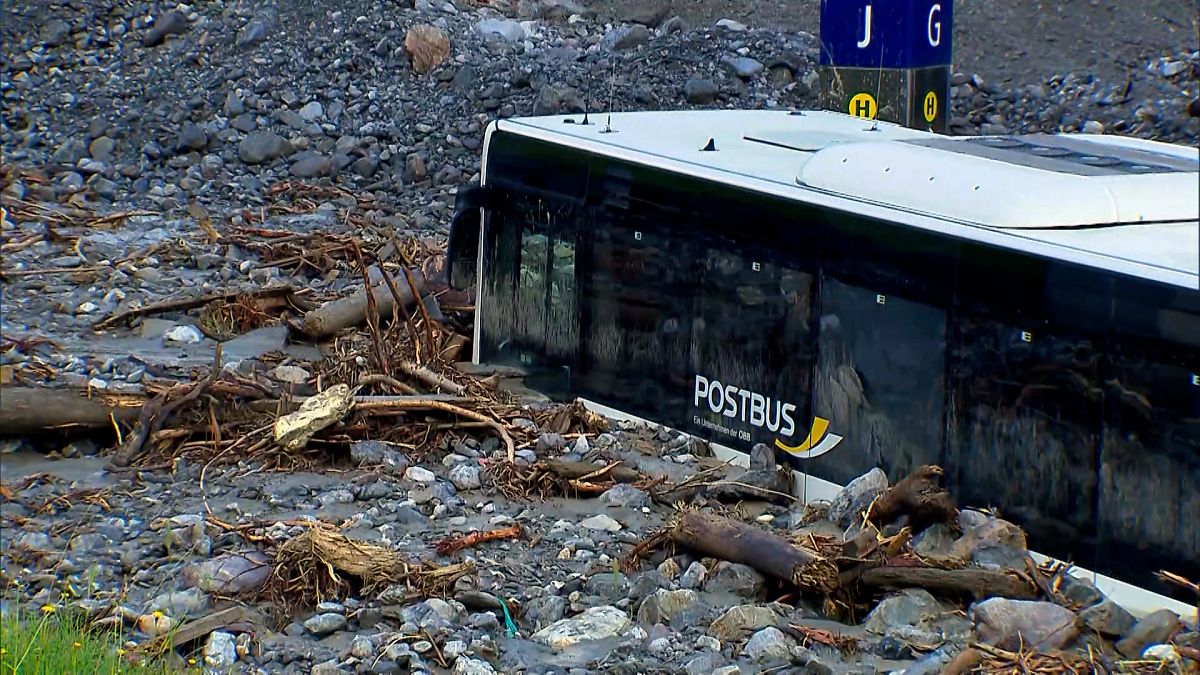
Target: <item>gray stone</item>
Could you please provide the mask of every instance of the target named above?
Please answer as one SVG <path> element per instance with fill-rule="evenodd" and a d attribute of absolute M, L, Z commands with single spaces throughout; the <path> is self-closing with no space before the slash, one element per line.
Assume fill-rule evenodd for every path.
<path fill-rule="evenodd" d="M 1181 625 L 1178 615 L 1168 609 L 1162 609 L 1146 615 L 1136 622 L 1126 635 L 1116 643 L 1117 650 L 1123 655 L 1131 659 L 1139 658 L 1147 647 L 1167 641 L 1170 637 Z"/>
<path fill-rule="evenodd" d="M 913 538 L 912 544 L 915 552 L 926 557 L 951 557 L 954 553 L 954 545 L 956 537 L 948 525 L 938 523 L 927 528 Z"/>
<path fill-rule="evenodd" d="M 771 626 L 756 632 L 749 640 L 743 649 L 743 655 L 755 661 L 768 661 L 791 660 L 791 649 L 790 640 L 778 628 Z"/>
<path fill-rule="evenodd" d="M 639 24 L 618 26 L 610 30 L 601 41 L 600 45 L 602 49 L 614 52 L 629 50 L 647 43 L 650 38 L 650 31 L 646 26 Z"/>
<path fill-rule="evenodd" d="M 1026 649 L 1041 650 L 1054 650 L 1063 648 L 1078 635 L 1075 613 L 1056 604 L 1046 602 L 1000 598 L 991 598 L 974 604 L 968 609 L 968 615 L 974 623 L 980 639 L 985 642 L 1006 649 L 1015 649 L 1022 646 Z"/>
<path fill-rule="evenodd" d="M 273 160 L 291 153 L 292 147 L 290 143 L 277 134 L 269 131 L 249 133 L 241 142 L 239 146 L 239 157 L 245 164 L 257 164 Z"/>
<path fill-rule="evenodd" d="M 707 631 L 709 635 L 724 642 L 739 639 L 752 632 L 774 625 L 778 619 L 777 615 L 770 607 L 754 605 L 733 606 L 711 623 Z"/>
<path fill-rule="evenodd" d="M 187 17 L 178 11 L 172 11 L 157 18 L 155 22 L 143 39 L 142 44 L 146 47 L 153 47 L 162 44 L 168 35 L 185 33 L 189 27 Z"/>
<path fill-rule="evenodd" d="M 292 164 L 291 171 L 292 175 L 299 178 L 314 178 L 329 175 L 332 171 L 333 167 L 329 158 L 321 155 L 316 155 L 303 158 Z"/>
<path fill-rule="evenodd" d="M 613 606 L 601 606 L 591 608 L 576 616 L 564 619 L 534 633 L 530 639 L 550 647 L 556 651 L 561 651 L 583 643 L 617 637 L 623 634 L 633 624 L 625 612 Z"/>
<path fill-rule="evenodd" d="M 524 614 L 538 627 L 545 627 L 562 619 L 566 609 L 566 602 L 563 597 L 556 595 L 549 595 L 536 598 L 530 601 L 524 609 Z"/>
<path fill-rule="evenodd" d="M 579 525 L 585 529 L 596 531 L 615 532 L 621 531 L 622 527 L 620 523 L 614 519 L 604 514 L 599 514 L 590 517 L 581 522 Z"/>
<path fill-rule="evenodd" d="M 707 574 L 707 570 L 703 564 L 698 561 L 693 561 L 688 568 L 679 578 L 679 585 L 683 588 L 698 588 L 702 585 Z"/>
<path fill-rule="evenodd" d="M 207 638 L 204 649 L 204 661 L 207 666 L 221 672 L 231 669 L 237 661 L 236 640 L 232 634 L 220 631 L 213 631 Z"/>
<path fill-rule="evenodd" d="M 638 623 L 644 626 L 650 626 L 661 623 L 669 623 L 672 617 L 698 604 L 699 596 L 694 590 L 667 590 L 663 589 L 656 592 L 645 599 L 639 608 L 637 617 Z"/>
<path fill-rule="evenodd" d="M 253 46 L 265 39 L 278 25 L 278 19 L 272 9 L 261 13 L 252 18 L 239 32 L 236 43 L 239 48 L 245 49 Z"/>
<path fill-rule="evenodd" d="M 320 102 L 312 101 L 301 108 L 298 112 L 299 117 L 308 122 L 313 122 L 322 118 L 325 114 L 324 108 Z"/>
<path fill-rule="evenodd" d="M 179 151 L 197 151 L 203 149 L 208 143 L 208 136 L 206 131 L 200 126 L 193 124 L 186 124 L 181 130 L 176 140 L 176 149 Z"/>
<path fill-rule="evenodd" d="M 158 595 L 149 602 L 147 609 L 147 613 L 159 611 L 174 619 L 194 618 L 203 615 L 209 608 L 211 604 L 208 595 L 198 588 L 192 588 L 188 590 L 168 592 Z"/>
<path fill-rule="evenodd" d="M 628 484 L 619 484 L 600 494 L 599 502 L 609 507 L 626 508 L 641 508 L 650 505 L 650 497 L 648 493 Z"/>
<path fill-rule="evenodd" d="M 476 31 L 486 38 L 498 37 L 508 42 L 518 42 L 524 40 L 526 36 L 525 31 L 520 22 L 508 19 L 486 18 L 476 23 Z"/>
<path fill-rule="evenodd" d="M 470 658 L 465 656 L 459 656 L 455 662 L 454 667 L 452 671 L 453 675 L 495 675 L 496 672 L 490 664 L 483 660 Z"/>
<path fill-rule="evenodd" d="M 760 74 L 764 69 L 764 65 L 760 62 L 752 58 L 746 57 L 726 57 L 721 59 L 721 65 L 734 75 L 739 78 L 748 80 Z"/>
<path fill-rule="evenodd" d="M 929 592 L 922 589 L 908 589 L 883 599 L 870 613 L 864 623 L 864 627 L 867 631 L 881 635 L 890 633 L 902 627 L 913 627 L 926 625 L 942 614 L 942 607 Z"/>
<path fill-rule="evenodd" d="M 856 478 L 848 484 L 831 500 L 830 505 L 825 515 L 826 519 L 843 527 L 848 527 L 858 519 L 860 513 L 869 505 L 871 501 L 888 487 L 888 479 L 882 470 L 875 468 L 865 474 Z"/>
<path fill-rule="evenodd" d="M 223 107 L 223 111 L 226 117 L 233 118 L 243 114 L 245 111 L 244 101 L 232 90 L 227 93 Z"/>
<path fill-rule="evenodd" d="M 705 585 L 706 590 L 713 593 L 729 593 L 740 596 L 753 598 L 759 596 L 765 589 L 765 578 L 757 571 L 746 565 L 721 561 L 714 568 Z"/>
<path fill-rule="evenodd" d="M 1107 599 L 1099 603 L 1083 609 L 1079 614 L 1079 619 L 1083 625 L 1104 635 L 1112 637 L 1118 637 L 1126 635 L 1134 627 L 1136 620 L 1134 616 L 1111 600 Z"/>
<path fill-rule="evenodd" d="M 256 551 L 251 551 L 244 554 L 225 554 L 215 558 L 191 564 L 183 569 L 181 576 L 184 582 L 205 592 L 228 596 L 232 596 L 253 591 L 262 587 L 269 578 L 273 570 L 270 558 Z"/>
<path fill-rule="evenodd" d="M 92 140 L 88 147 L 88 153 L 93 159 L 106 162 L 112 160 L 112 155 L 115 149 L 115 141 L 111 138 L 107 136 L 102 136 Z"/>
<path fill-rule="evenodd" d="M 409 466 L 405 472 L 405 478 L 414 482 L 421 483 L 433 483 L 437 479 L 436 474 L 429 470 L 419 466 Z"/>
<path fill-rule="evenodd" d="M 304 628 L 309 632 L 319 637 L 344 629 L 348 623 L 346 617 L 341 614 L 333 612 L 326 612 L 314 616 L 310 618 L 303 623 Z"/>
<path fill-rule="evenodd" d="M 452 468 L 449 474 L 450 480 L 458 490 L 473 490 L 481 487 L 480 470 L 476 467 L 465 463 L 459 464 Z"/>
<path fill-rule="evenodd" d="M 717 96 L 717 86 L 711 80 L 694 78 L 687 81 L 684 86 L 684 96 L 688 103 L 699 105 L 709 104 L 715 101 Z"/>

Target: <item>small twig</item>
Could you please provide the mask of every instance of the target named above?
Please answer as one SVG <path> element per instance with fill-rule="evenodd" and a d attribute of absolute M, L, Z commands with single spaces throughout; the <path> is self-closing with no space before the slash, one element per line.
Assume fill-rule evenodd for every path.
<path fill-rule="evenodd" d="M 380 384 L 385 385 L 409 395 L 422 395 L 418 390 L 387 375 L 379 374 L 369 374 L 359 378 L 358 383 L 361 387 L 373 384 Z"/>

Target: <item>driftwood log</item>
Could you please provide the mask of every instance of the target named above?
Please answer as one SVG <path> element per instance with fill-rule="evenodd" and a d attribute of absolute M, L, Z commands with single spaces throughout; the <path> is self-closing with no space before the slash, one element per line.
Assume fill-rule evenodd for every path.
<path fill-rule="evenodd" d="M 677 544 L 707 556 L 747 565 L 766 575 L 785 581 L 803 589 L 828 593 L 838 585 L 838 570 L 835 564 L 762 529 L 733 520 L 700 512 L 687 512 L 670 531 L 669 537 Z"/>
<path fill-rule="evenodd" d="M 0 388 L 0 430 L 13 434 L 24 434 L 57 429 L 112 427 L 114 418 L 118 423 L 137 419 L 143 405 L 146 401 L 145 397 L 134 394 L 121 394 L 93 390 L 89 396 L 87 392 L 75 389 L 62 389 L 42 387 L 9 386 Z"/>
<path fill-rule="evenodd" d="M 889 590 L 898 590 L 908 588 L 922 588 L 936 595 L 967 597 L 977 600 L 993 597 L 1030 600 L 1038 598 L 1038 589 L 1032 581 L 1017 573 L 979 568 L 968 568 L 948 570 L 922 567 L 885 567 L 865 570 L 859 577 L 859 582 L 868 587 Z"/>
<path fill-rule="evenodd" d="M 366 321 L 371 299 L 364 287 L 349 296 L 329 301 L 305 314 L 299 327 L 304 334 L 314 338 L 329 337 L 346 328 L 356 326 Z M 391 315 L 397 296 L 405 310 L 416 302 L 413 286 L 417 289 L 417 294 L 425 294 L 425 281 L 419 270 L 413 270 L 414 285 L 398 284 L 394 295 L 377 267 L 368 268 L 375 310 L 380 317 L 386 318 Z"/>
<path fill-rule="evenodd" d="M 940 467 L 933 465 L 923 465 L 888 489 L 871 506 L 868 520 L 882 530 L 889 524 L 904 516 L 908 516 L 908 525 L 915 534 L 936 523 L 955 523 L 958 513 L 954 500 L 939 483 L 943 473 Z"/>

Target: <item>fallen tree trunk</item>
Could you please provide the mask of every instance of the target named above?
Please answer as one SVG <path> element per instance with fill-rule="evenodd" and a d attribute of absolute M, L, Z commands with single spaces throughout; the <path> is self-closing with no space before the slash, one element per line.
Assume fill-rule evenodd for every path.
<path fill-rule="evenodd" d="M 87 392 L 74 389 L 63 389 L 43 387 L 9 386 L 0 388 L 0 429 L 7 433 L 22 434 L 55 429 L 112 427 L 114 418 L 119 422 L 137 419 L 146 398 L 135 394 L 122 394 L 93 390 L 89 398 Z"/>
<path fill-rule="evenodd" d="M 838 570 L 835 564 L 788 542 L 784 539 L 761 529 L 722 517 L 696 512 L 688 512 L 670 531 L 669 536 L 675 543 L 705 555 L 727 561 L 747 565 L 762 573 L 790 583 L 802 589 L 827 593 L 835 589 L 838 582 Z"/>
<path fill-rule="evenodd" d="M 306 335 L 316 338 L 328 337 L 346 328 L 359 325 L 367 320 L 368 309 L 372 299 L 364 287 L 349 296 L 329 301 L 317 308 L 306 313 L 300 325 L 300 330 Z M 386 318 L 391 314 L 398 296 L 403 310 L 411 307 L 416 300 L 412 288 L 408 285 L 398 286 L 395 296 L 385 282 L 383 276 L 376 267 L 371 267 L 369 277 L 371 281 L 371 293 L 378 316 Z M 414 285 L 420 295 L 425 292 L 425 282 L 418 270 L 413 273 Z"/>
<path fill-rule="evenodd" d="M 967 568 L 950 570 L 916 567 L 885 567 L 864 570 L 858 578 L 859 582 L 868 587 L 891 590 L 910 588 L 922 588 L 936 595 L 970 596 L 977 600 L 993 597 L 1001 597 L 1015 599 L 1038 599 L 1038 589 L 1032 581 L 1016 573 L 976 568 Z"/>

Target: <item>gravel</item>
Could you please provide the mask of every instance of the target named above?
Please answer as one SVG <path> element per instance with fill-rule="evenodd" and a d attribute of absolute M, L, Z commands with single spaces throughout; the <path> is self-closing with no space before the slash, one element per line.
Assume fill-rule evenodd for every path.
<path fill-rule="evenodd" d="M 272 185 L 295 179 L 345 190 L 321 197 L 312 213 L 271 213 L 260 227 L 293 232 L 345 233 L 345 212 L 405 236 L 442 238 L 458 186 L 478 177 L 483 128 L 496 117 L 584 111 L 684 108 L 802 109 L 815 107 L 816 3 L 494 0 L 489 3 L 363 0 L 275 2 L 256 0 L 165 6 L 140 0 L 13 1 L 1 6 L 0 140 L 6 164 L 42 176 L 10 183 L 3 198 L 90 203 L 101 210 L 147 210 L 111 228 L 62 228 L 64 238 L 5 253 L 4 270 L 93 270 L 86 284 L 68 275 L 25 275 L 5 280 L 4 339 L 54 336 L 37 352 L 6 346 L 0 364 L 51 368 L 60 382 L 118 393 L 152 379 L 182 378 L 214 361 L 216 340 L 180 315 L 144 319 L 138 332 L 94 333 L 90 325 L 102 315 L 184 292 L 245 291 L 270 280 L 333 296 L 346 290 L 351 279 L 268 265 L 258 252 L 206 241 L 204 223 L 247 226 L 245 213 L 267 205 Z M 860 654 L 803 648 L 786 629 L 823 615 L 819 606 L 773 603 L 775 587 L 749 566 L 661 552 L 628 576 L 613 566 L 632 544 L 676 515 L 634 486 L 617 485 L 595 499 L 512 502 L 491 489 L 487 463 L 505 454 L 496 439 L 440 440 L 419 451 L 377 440 L 352 443 L 348 471 L 278 474 L 251 460 L 207 468 L 180 460 L 166 470 L 104 473 L 105 441 L 2 438 L 0 455 L 6 486 L 45 472 L 59 479 L 32 482 L 1 505 L 0 569 L 24 602 L 66 607 L 87 587 L 132 634 L 204 615 L 270 579 L 261 557 L 240 536 L 215 524 L 278 520 L 266 533 L 278 543 L 304 532 L 299 520 L 319 519 L 423 559 L 440 537 L 517 523 L 528 533 L 522 542 L 498 541 L 455 554 L 479 571 L 443 598 L 417 599 L 403 586 L 372 595 L 357 592 L 256 630 L 236 622 L 196 643 L 194 656 L 211 667 L 267 673 L 754 672 L 781 666 L 812 672 L 866 672 L 882 659 L 905 663 L 908 673 L 938 672 L 963 646 L 985 634 L 999 640 L 1044 633 L 1068 617 L 1113 639 L 1131 657 L 1156 648 L 1178 629 L 1176 616 L 1161 614 L 1135 620 L 1084 581 L 1066 579 L 1060 588 L 1079 612 L 988 601 L 965 618 L 925 593 L 897 592 L 856 625 L 818 624 L 865 640 Z M 1181 3 L 1153 0 L 1140 25 L 1112 2 L 1060 4 L 1047 16 L 995 4 L 960 3 L 950 131 L 956 134 L 1067 130 L 1153 138 L 1194 145 L 1200 135 L 1200 58 L 1192 33 L 1168 28 Z M 527 419 L 539 440 L 516 453 L 521 463 L 563 453 L 603 456 L 676 479 L 698 472 L 704 448 L 623 424 L 606 434 L 569 440 Z M 223 343 L 223 364 L 232 370 L 256 368 L 300 396 L 313 392 L 312 354 L 286 341 L 286 330 L 267 326 Z M 873 473 L 836 498 L 828 527 L 845 526 L 887 483 Z M 801 514 L 766 504 L 762 526 L 793 534 Z M 931 530 L 918 543 L 934 554 L 954 544 L 954 533 Z M 987 528 L 990 516 L 964 511 L 962 529 Z M 504 608 L 520 607 L 513 635 Z M 266 616 L 278 609 L 265 600 L 251 605 Z M 81 498 L 81 490 L 103 491 L 103 502 Z M 5 224 L 6 239 L 28 231 Z M 1007 538 L 988 550 L 1013 549 Z"/>

